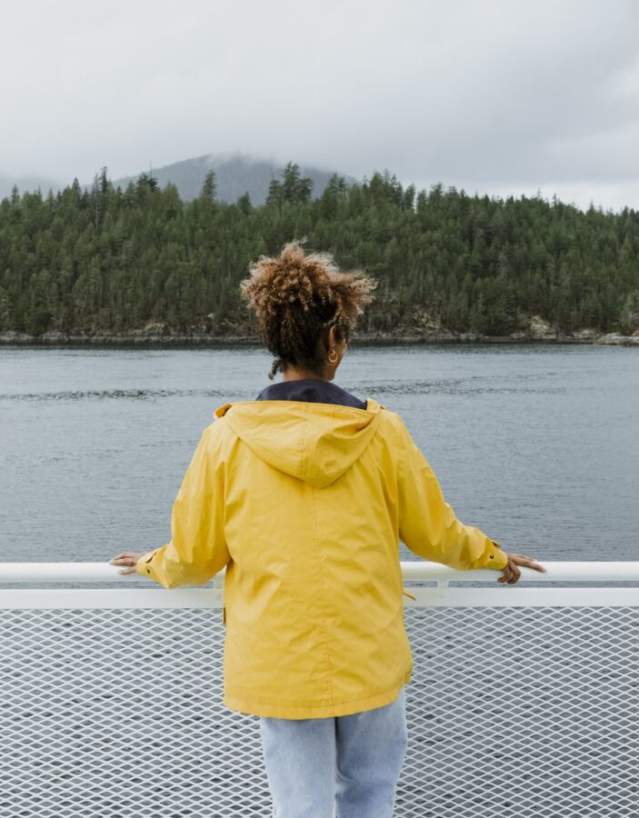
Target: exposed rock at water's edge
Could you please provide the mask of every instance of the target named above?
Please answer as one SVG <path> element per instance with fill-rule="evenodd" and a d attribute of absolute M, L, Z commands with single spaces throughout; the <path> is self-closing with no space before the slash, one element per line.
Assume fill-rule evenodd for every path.
<path fill-rule="evenodd" d="M 601 345 L 610 345 L 639 346 L 639 335 L 635 333 L 630 336 L 622 335 L 614 333 L 610 333 L 597 337 L 593 342 L 594 344 Z"/>
<path fill-rule="evenodd" d="M 551 325 L 540 316 L 535 315 L 529 318 L 527 332 L 525 330 L 524 333 L 536 339 L 542 340 L 547 339 L 552 339 L 557 337 L 557 333 L 553 329 Z"/>

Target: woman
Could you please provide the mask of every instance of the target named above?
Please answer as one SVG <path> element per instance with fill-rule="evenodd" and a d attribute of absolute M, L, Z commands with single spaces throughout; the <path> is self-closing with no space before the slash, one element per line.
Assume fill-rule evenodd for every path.
<path fill-rule="evenodd" d="M 528 556 L 507 553 L 477 528 L 464 525 L 445 501 L 438 480 L 399 416 L 374 400 L 362 401 L 332 383 L 359 313 L 370 300 L 374 282 L 360 272 L 340 273 L 326 254 L 308 254 L 293 241 L 276 257 L 259 259 L 241 289 L 256 314 L 260 333 L 275 359 L 268 378 L 282 370 L 282 381 L 265 388 L 254 400 L 222 404 L 203 433 L 173 505 L 170 542 L 143 555 L 122 553 L 111 561 L 167 587 L 208 582 L 224 566 L 224 704 L 233 711 L 259 716 L 264 760 L 278 818 L 330 818 L 336 801 L 339 818 L 385 818 L 392 815 L 396 786 L 406 749 L 405 684 L 411 680 L 412 658 L 404 625 L 399 540 L 420 557 L 462 569 L 487 568 L 502 571 L 499 582 L 516 583 L 522 566 L 545 570 Z"/>

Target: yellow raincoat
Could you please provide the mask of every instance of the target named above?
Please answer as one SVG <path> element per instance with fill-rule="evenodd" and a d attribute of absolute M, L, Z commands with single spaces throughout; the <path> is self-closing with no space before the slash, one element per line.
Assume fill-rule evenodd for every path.
<path fill-rule="evenodd" d="M 438 480 L 399 415 L 369 398 L 366 410 L 333 404 L 285 400 L 249 400 L 220 406 L 203 432 L 173 505 L 170 542 L 141 556 L 135 570 L 166 588 L 205 583 L 225 566 L 224 593 L 224 704 L 231 710 L 253 715 L 297 719 L 346 715 L 383 706 L 393 701 L 412 674 L 412 656 L 403 621 L 403 592 L 398 540 L 421 557 L 461 569 L 488 568 L 501 570 L 509 561 L 505 552 L 479 529 L 462 524 L 444 499 Z"/>

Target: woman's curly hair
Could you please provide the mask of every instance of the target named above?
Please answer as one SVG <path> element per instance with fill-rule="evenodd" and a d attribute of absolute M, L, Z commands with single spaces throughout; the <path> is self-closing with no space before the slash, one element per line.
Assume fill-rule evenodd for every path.
<path fill-rule="evenodd" d="M 364 305 L 372 301 L 372 291 L 378 282 L 360 271 L 340 272 L 329 253 L 305 253 L 301 241 L 293 241 L 285 245 L 278 256 L 260 258 L 250 266 L 250 276 L 240 283 L 241 292 L 256 315 L 259 333 L 270 352 L 276 356 L 268 376 L 271 380 L 278 370 L 286 371 L 287 365 L 302 365 L 321 376 L 326 363 L 328 330 L 334 325 L 337 341 L 348 340 Z"/>

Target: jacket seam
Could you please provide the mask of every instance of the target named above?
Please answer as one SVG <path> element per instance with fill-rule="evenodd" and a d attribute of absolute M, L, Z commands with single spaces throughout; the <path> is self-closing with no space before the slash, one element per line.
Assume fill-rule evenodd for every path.
<path fill-rule="evenodd" d="M 316 499 L 317 491 L 315 487 L 309 486 L 314 522 L 314 536 L 316 547 L 316 552 L 319 556 L 319 577 L 321 585 L 322 601 L 322 609 L 325 615 L 328 602 L 326 595 L 326 589 L 324 565 L 324 555 L 322 550 L 321 539 L 319 533 L 319 529 Z M 332 675 L 335 671 L 330 654 L 328 629 L 323 618 L 319 625 L 324 636 L 323 642 L 325 655 L 327 664 L 330 673 L 327 685 L 331 707 L 335 706 L 334 697 L 334 685 L 332 679 Z"/>

